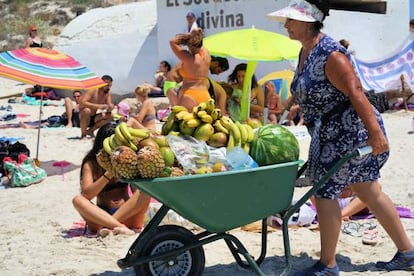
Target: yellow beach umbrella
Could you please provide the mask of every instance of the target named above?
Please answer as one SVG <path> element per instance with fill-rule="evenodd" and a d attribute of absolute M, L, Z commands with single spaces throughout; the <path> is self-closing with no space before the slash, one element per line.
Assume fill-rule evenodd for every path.
<path fill-rule="evenodd" d="M 246 60 L 247 64 L 246 74 L 243 85 L 243 92 L 241 102 L 241 120 L 245 120 L 249 117 L 250 103 L 250 94 L 251 80 L 258 61 L 272 61 L 293 60 L 297 59 L 300 48 L 299 42 L 292 40 L 288 37 L 279 33 L 253 28 L 234 30 L 218 33 L 208 36 L 204 39 L 203 43 L 212 55 L 225 57 L 229 56 L 237 59 Z"/>

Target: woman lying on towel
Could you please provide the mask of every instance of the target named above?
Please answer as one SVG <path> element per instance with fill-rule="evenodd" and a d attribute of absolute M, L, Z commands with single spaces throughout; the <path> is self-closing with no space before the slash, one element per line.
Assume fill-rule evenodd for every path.
<path fill-rule="evenodd" d="M 355 194 L 351 189 L 349 186 L 348 187 L 344 189 L 337 200 L 339 203 L 341 210 L 342 220 L 345 221 L 349 221 L 353 215 L 368 215 L 370 212 L 365 203 L 362 202 Z M 313 195 L 310 199 L 313 205 L 315 206 L 314 198 Z"/>

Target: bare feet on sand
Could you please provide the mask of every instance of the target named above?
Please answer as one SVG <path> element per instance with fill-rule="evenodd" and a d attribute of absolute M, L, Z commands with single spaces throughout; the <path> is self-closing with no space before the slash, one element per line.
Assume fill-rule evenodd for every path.
<path fill-rule="evenodd" d="M 112 233 L 112 230 L 107 228 L 103 228 L 98 231 L 98 236 L 103 237 L 103 238 L 107 236 Z"/>
<path fill-rule="evenodd" d="M 116 227 L 113 229 L 103 228 L 98 231 L 98 236 L 103 238 L 111 234 L 111 233 L 114 235 L 134 235 L 136 232 L 126 227 Z"/>
<path fill-rule="evenodd" d="M 120 235 L 118 234 L 127 235 L 134 235 L 135 233 L 134 231 L 126 227 L 115 227 L 112 232 L 113 232 L 114 235 Z"/>

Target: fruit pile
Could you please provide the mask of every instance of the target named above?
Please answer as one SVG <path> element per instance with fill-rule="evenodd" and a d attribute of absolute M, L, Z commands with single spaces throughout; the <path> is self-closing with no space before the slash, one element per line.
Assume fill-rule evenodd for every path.
<path fill-rule="evenodd" d="M 175 155 L 169 147 L 167 139 L 163 136 L 152 135 L 147 129 L 135 129 L 127 126 L 125 122 L 121 122 L 115 129 L 115 133 L 103 140 L 103 148 L 97 155 L 97 161 L 101 167 L 110 172 L 119 178 L 125 179 L 150 178 L 184 175 L 183 171 L 178 167 L 174 167 L 175 163 Z"/>
<path fill-rule="evenodd" d="M 183 106 L 173 106 L 167 120 L 162 126 L 161 134 L 152 134 L 148 129 L 136 129 L 129 127 L 124 121 L 115 128 L 114 134 L 104 139 L 103 148 L 97 155 L 97 161 L 99 165 L 119 178 L 127 180 L 141 178 L 151 178 L 177 176 L 185 175 L 181 165 L 178 161 L 168 142 L 167 135 L 182 135 L 191 136 L 200 141 L 205 141 L 210 147 L 225 147 L 229 150 L 237 146 L 242 148 L 247 153 L 261 166 L 293 161 L 298 160 L 299 154 L 299 144 L 294 135 L 287 129 L 279 125 L 259 125 L 255 133 L 251 124 L 235 122 L 227 116 L 221 114 L 220 109 L 216 108 L 213 99 L 194 107 L 191 113 Z M 223 162 L 212 164 L 206 162 L 189 173 L 199 174 L 224 171 L 228 169 Z M 183 156 L 179 153 L 178 159 Z"/>
<path fill-rule="evenodd" d="M 172 134 L 177 135 L 187 135 L 192 136 L 198 140 L 204 141 L 209 145 L 213 147 L 227 147 L 227 149 L 231 149 L 236 146 L 241 146 L 248 154 L 250 150 L 250 144 L 254 138 L 253 128 L 247 123 L 234 122 L 231 118 L 222 114 L 220 109 L 215 107 L 215 103 L 213 99 L 211 99 L 206 102 L 201 103 L 193 108 L 192 112 L 190 112 L 183 106 L 173 106 L 167 120 L 162 127 L 161 134 L 164 135 Z"/>

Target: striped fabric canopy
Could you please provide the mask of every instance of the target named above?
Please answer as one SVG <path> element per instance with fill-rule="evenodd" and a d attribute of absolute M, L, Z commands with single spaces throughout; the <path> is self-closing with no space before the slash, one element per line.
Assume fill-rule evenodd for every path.
<path fill-rule="evenodd" d="M 10 51 L 0 52 L 0 76 L 35 85 L 36 84 L 45 87 L 67 89 L 90 89 L 97 88 L 107 85 L 99 77 L 85 66 L 81 64 L 73 58 L 61 52 L 52 49 L 42 48 L 21 48 Z"/>

